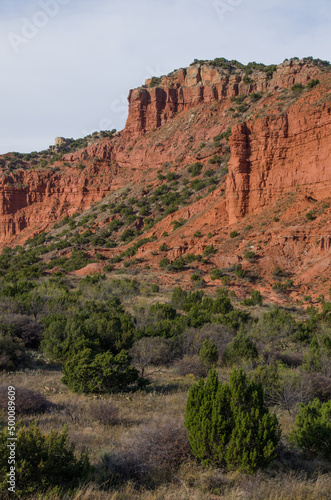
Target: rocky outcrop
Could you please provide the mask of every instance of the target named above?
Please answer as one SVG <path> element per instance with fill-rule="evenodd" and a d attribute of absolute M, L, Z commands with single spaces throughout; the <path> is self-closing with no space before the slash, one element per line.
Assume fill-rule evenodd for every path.
<path fill-rule="evenodd" d="M 234 128 L 230 139 L 231 149 L 231 158 L 229 164 L 229 173 L 227 183 L 227 204 L 230 225 L 247 214 L 258 213 L 285 193 L 295 191 L 298 187 L 313 199 L 320 200 L 329 196 L 331 191 L 331 100 L 312 106 L 303 99 L 280 116 L 272 115 L 253 121 L 249 121 L 238 125 Z"/>
<path fill-rule="evenodd" d="M 228 128 L 233 128 L 230 140 L 231 153 L 225 198 L 231 225 L 247 214 L 257 213 L 288 191 L 295 190 L 297 185 L 303 186 L 308 196 L 320 199 L 328 195 L 331 183 L 330 152 L 330 77 L 311 62 L 287 61 L 277 67 L 270 79 L 264 71 L 255 71 L 248 77 L 244 70 L 237 69 L 232 72 L 206 64 L 197 64 L 185 69 L 178 70 L 162 78 L 154 88 L 154 80 L 147 80 L 145 86 L 131 91 L 129 97 L 129 114 L 125 130 L 94 143 L 88 147 L 65 155 L 46 170 L 26 169 L 26 165 L 10 174 L 5 166 L 0 181 L 0 244 L 17 244 L 50 226 L 61 217 L 86 209 L 94 202 L 101 200 L 112 191 L 131 184 L 142 188 L 157 180 L 157 171 L 170 163 L 173 169 L 185 168 L 189 163 L 199 160 L 205 163 L 216 154 L 224 158 L 229 152 L 227 140 L 216 148 L 213 138 Z M 304 92 L 300 100 L 289 98 L 288 102 L 279 100 L 296 83 L 304 84 L 317 77 L 329 82 L 328 86 L 321 84 L 309 92 Z M 241 95 L 246 96 L 254 92 L 263 92 L 263 98 L 255 103 L 249 99 L 249 111 L 238 118 L 231 108 L 239 105 L 230 99 Z M 224 187 L 210 195 L 208 199 L 218 195 L 216 202 L 222 203 L 223 225 L 225 218 Z M 203 223 L 215 227 L 221 224 L 219 214 L 215 211 Z M 203 209 L 197 205 L 184 209 L 191 211 L 185 218 L 192 217 L 192 211 Z"/>
<path fill-rule="evenodd" d="M 17 238 L 23 230 L 30 227 L 33 233 L 40 232 L 64 216 L 89 207 L 92 203 L 105 197 L 110 191 L 112 171 L 101 171 L 95 167 L 91 167 L 81 174 L 77 170 L 69 169 L 58 173 L 43 171 L 20 171 L 0 180 L 0 244 L 8 244 L 15 236 L 18 243 Z M 27 238 L 31 234 L 26 234 L 23 240 Z"/>
<path fill-rule="evenodd" d="M 209 64 L 197 64 L 185 69 L 180 69 L 162 78 L 160 84 L 151 88 L 152 80 L 146 80 L 145 86 L 130 91 L 129 98 L 129 114 L 125 129 L 132 135 L 138 136 L 162 126 L 177 113 L 196 107 L 200 103 L 208 104 L 241 95 L 248 95 L 254 92 L 272 92 L 280 88 L 290 88 L 295 84 L 305 84 L 320 71 L 313 65 L 302 61 L 290 60 L 278 66 L 270 80 L 264 71 L 255 71 L 248 77 L 245 71 L 238 69 L 231 73 L 221 68 L 214 67 Z"/>

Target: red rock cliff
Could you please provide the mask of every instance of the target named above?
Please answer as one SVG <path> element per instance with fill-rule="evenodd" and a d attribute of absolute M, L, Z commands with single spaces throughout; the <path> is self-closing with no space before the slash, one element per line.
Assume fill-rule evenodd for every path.
<path fill-rule="evenodd" d="M 180 69 L 162 78 L 160 84 L 154 87 L 150 87 L 152 80 L 146 80 L 145 87 L 131 90 L 128 98 L 129 102 L 129 114 L 125 129 L 132 135 L 138 136 L 163 125 L 177 113 L 196 107 L 200 103 L 210 104 L 216 101 L 223 101 L 238 95 L 248 95 L 253 92 L 272 92 L 280 88 L 289 88 L 298 83 L 305 84 L 318 73 L 318 69 L 312 64 L 290 60 L 278 66 L 271 79 L 267 78 L 265 73 L 261 71 L 254 71 L 248 79 L 245 71 L 238 69 L 231 73 L 217 67 L 213 67 L 208 64 L 197 64 L 185 69 Z"/>
<path fill-rule="evenodd" d="M 215 153 L 226 154 L 227 143 L 218 149 L 213 146 L 213 137 L 231 126 L 232 132 L 230 141 L 231 149 L 226 195 L 230 224 L 247 214 L 259 212 L 283 193 L 299 184 L 315 197 L 322 198 L 330 189 L 330 73 L 322 71 L 311 62 L 287 61 L 277 67 L 271 79 L 263 71 L 255 71 L 248 77 L 243 70 L 237 69 L 231 72 L 206 64 L 178 70 L 163 78 L 157 87 L 150 87 L 151 81 L 147 81 L 145 87 L 132 90 L 129 96 L 129 114 L 125 130 L 110 139 L 105 139 L 86 148 L 64 156 L 60 162 L 54 163 L 54 170 L 18 169 L 13 174 L 3 173 L 0 183 L 0 244 L 16 244 L 53 224 L 59 218 L 84 209 L 104 197 L 111 191 L 132 182 L 139 184 L 156 179 L 156 172 L 167 162 L 184 167 L 197 159 L 207 162 Z M 240 95 L 247 96 L 254 92 L 264 93 L 262 99 L 250 104 L 249 110 L 238 118 L 233 114 L 231 98 Z M 311 91 L 304 91 L 299 99 L 278 100 L 296 83 L 305 84 L 318 76 L 322 83 Z M 208 147 L 201 152 L 201 143 L 206 143 Z"/>
<path fill-rule="evenodd" d="M 310 101 L 304 97 L 296 104 L 280 115 L 270 115 L 255 121 L 248 121 L 235 126 L 230 139 L 231 147 L 231 158 L 229 164 L 229 174 L 227 182 L 227 204 L 230 225 L 247 214 L 258 213 L 286 192 L 294 191 L 298 186 L 305 190 L 311 197 L 320 200 L 330 195 L 331 189 L 331 101 L 312 101 L 312 95 Z"/>

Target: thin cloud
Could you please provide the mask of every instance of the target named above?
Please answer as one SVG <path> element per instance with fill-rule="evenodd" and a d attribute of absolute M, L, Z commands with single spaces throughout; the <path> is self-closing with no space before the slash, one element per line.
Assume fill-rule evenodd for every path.
<path fill-rule="evenodd" d="M 123 128 L 127 111 L 126 97 L 130 89 L 142 84 L 147 76 L 165 74 L 176 68 L 188 65 L 196 58 L 202 59 L 222 56 L 247 63 L 252 60 L 268 63 L 281 63 L 285 58 L 311 56 L 329 59 L 331 23 L 328 0 L 319 0 L 315 2 L 275 0 L 264 2 L 253 0 L 152 0 L 111 2 L 107 0 L 20 0 L 8 0 L 1 3 L 0 37 L 0 56 L 2 61 L 0 139 L 0 154 L 13 150 L 22 152 L 45 149 L 54 142 L 54 136 L 81 137 L 86 133 L 103 128 Z M 30 38 L 24 41 L 10 37 L 10 33 L 23 37 L 30 34 Z M 49 9 L 48 19 L 41 14 L 46 3 Z M 37 22 L 37 32 L 33 34 L 33 27 Z"/>

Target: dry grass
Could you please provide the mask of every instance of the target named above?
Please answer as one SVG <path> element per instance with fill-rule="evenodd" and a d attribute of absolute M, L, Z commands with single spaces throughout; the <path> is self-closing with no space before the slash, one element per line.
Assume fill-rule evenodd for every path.
<path fill-rule="evenodd" d="M 113 500 L 215 500 L 219 499 L 280 500 L 331 500 L 331 484 L 330 463 L 306 460 L 297 453 L 288 449 L 286 439 L 295 418 L 288 411 L 276 409 L 283 431 L 283 447 L 273 469 L 266 474 L 245 475 L 238 473 L 225 473 L 220 470 L 204 469 L 188 456 L 182 424 L 189 387 L 198 379 L 192 375 L 181 376 L 172 368 L 165 368 L 161 372 L 155 374 L 151 385 L 142 391 L 101 396 L 74 395 L 61 382 L 61 373 L 59 369 L 18 372 L 13 374 L 1 374 L 0 384 L 24 387 L 39 392 L 57 407 L 37 416 L 41 431 L 61 430 L 67 424 L 70 439 L 75 442 L 77 451 L 88 450 L 91 462 L 100 472 L 102 464 L 107 464 L 105 457 L 109 458 L 109 468 L 103 476 L 108 485 L 106 491 L 96 484 L 87 484 L 72 496 L 61 498 L 68 500 Z M 114 458 L 121 453 L 122 465 L 133 459 L 137 482 L 122 478 L 122 483 L 112 484 L 112 475 L 114 471 Z M 32 500 L 61 500 L 57 494 L 34 496 Z M 37 418 L 33 415 L 22 415 L 22 421 L 27 424 Z M 221 380 L 227 379 L 229 374 L 227 370 L 219 370 Z M 145 473 L 146 482 L 140 480 Z M 170 460 L 164 459 L 169 454 Z"/>

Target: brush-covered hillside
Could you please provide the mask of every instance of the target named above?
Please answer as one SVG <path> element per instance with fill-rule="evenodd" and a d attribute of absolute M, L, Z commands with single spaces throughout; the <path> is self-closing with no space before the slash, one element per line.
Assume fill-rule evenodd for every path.
<path fill-rule="evenodd" d="M 82 139 L 57 138 L 54 146 L 40 153 L 9 153 L 0 157 L 0 408 L 4 409 L 0 440 L 1 499 L 14 498 L 8 487 L 7 413 L 15 408 L 16 427 L 15 470 L 10 472 L 18 499 L 194 499 L 329 499 L 331 487 L 331 288 L 331 193 L 331 75 L 329 62 L 308 58 L 287 60 L 279 65 L 247 64 L 220 58 L 210 61 L 195 60 L 190 67 L 150 79 L 129 94 L 129 115 L 124 131 L 100 131 Z"/>

